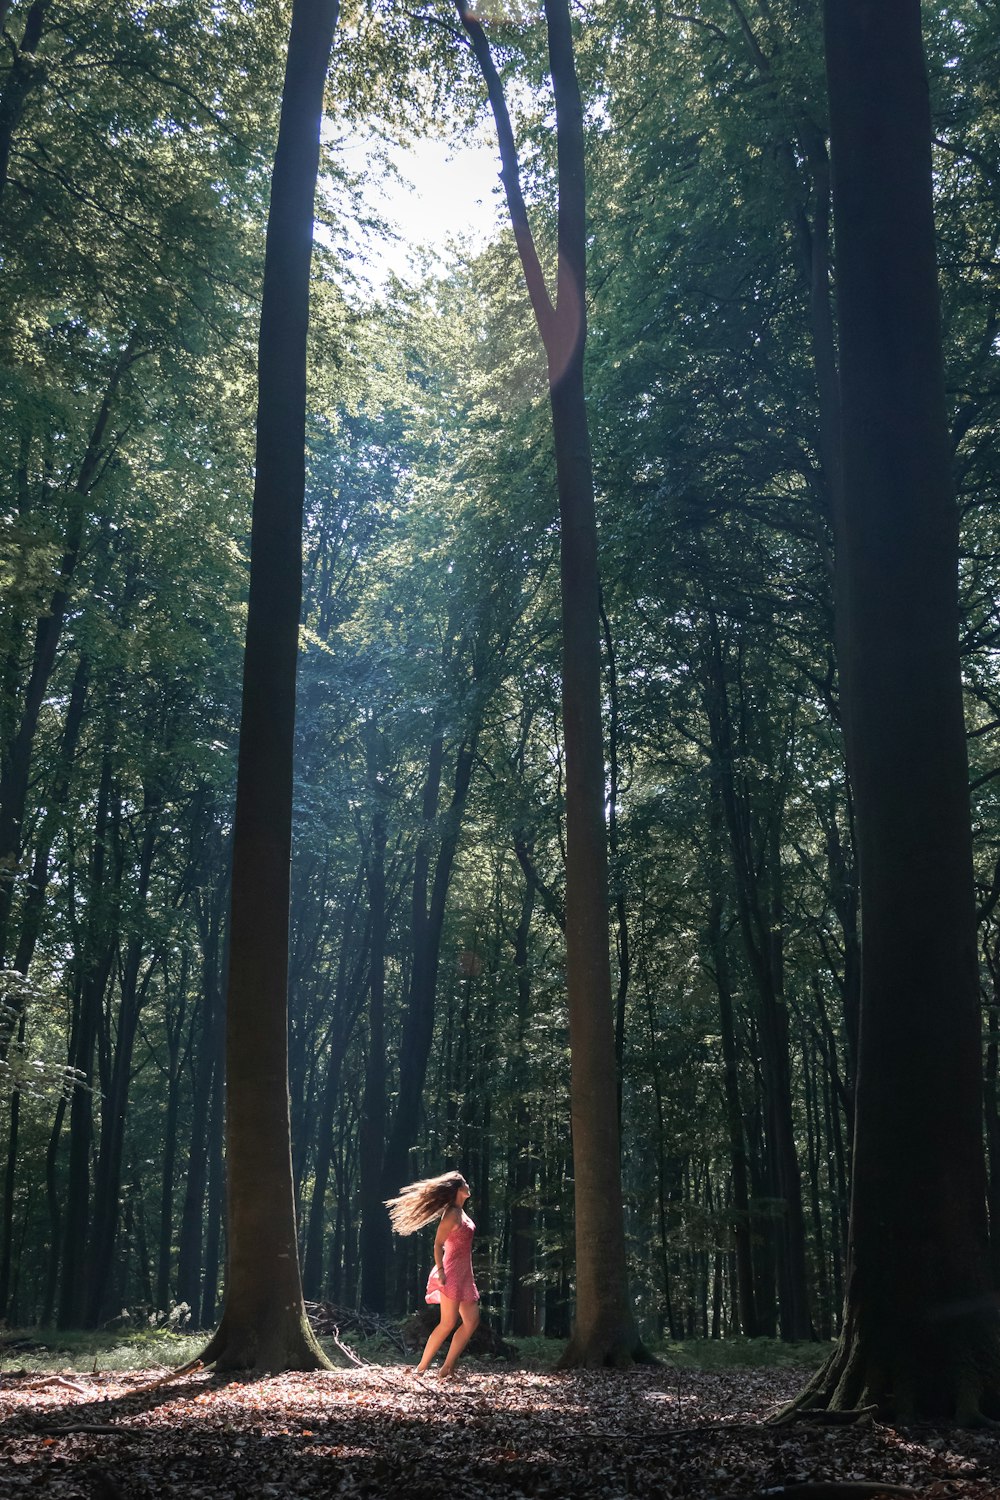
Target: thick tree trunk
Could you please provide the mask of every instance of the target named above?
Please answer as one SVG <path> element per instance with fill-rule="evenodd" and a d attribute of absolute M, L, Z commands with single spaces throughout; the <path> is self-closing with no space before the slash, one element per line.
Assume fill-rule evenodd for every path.
<path fill-rule="evenodd" d="M 302 518 L 305 478 L 306 353 L 313 214 L 325 82 L 339 0 L 294 0 L 267 233 L 259 351 L 259 389 L 250 586 L 234 831 L 231 942 L 226 1035 L 228 1212 L 228 1257 L 225 1304 L 220 1326 L 202 1356 L 219 1369 L 285 1370 L 321 1368 L 328 1363 L 309 1329 L 303 1302 L 297 1249 L 288 1098 L 287 979 L 295 688 L 301 596 Z"/>
<path fill-rule="evenodd" d="M 856 799 L 862 917 L 862 994 L 846 1322 L 836 1353 L 799 1400 L 806 1406 L 874 1404 L 885 1418 L 977 1420 L 983 1413 L 1000 1417 L 1000 1341 L 988 1246 L 982 1119 L 981 1039 L 966 751 L 958 642 L 958 533 L 951 481 L 934 245 L 929 106 L 918 0 L 827 0 L 825 18 L 831 116 L 844 445 L 846 619 L 851 767 Z"/>

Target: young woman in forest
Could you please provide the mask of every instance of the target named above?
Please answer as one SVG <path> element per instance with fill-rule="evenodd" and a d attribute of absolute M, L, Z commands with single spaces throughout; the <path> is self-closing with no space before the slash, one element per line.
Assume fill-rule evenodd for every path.
<path fill-rule="evenodd" d="M 464 1209 L 471 1192 L 465 1179 L 458 1171 L 418 1181 L 401 1189 L 399 1196 L 386 1201 L 394 1231 L 402 1235 L 411 1234 L 435 1220 L 439 1221 L 434 1243 L 434 1265 L 428 1277 L 426 1302 L 440 1305 L 440 1320 L 428 1338 L 416 1374 L 423 1374 L 448 1336 L 454 1334 L 446 1357 L 439 1373 L 439 1378 L 451 1378 L 456 1363 L 479 1322 L 479 1293 L 474 1279 L 471 1254 L 475 1225 Z"/>

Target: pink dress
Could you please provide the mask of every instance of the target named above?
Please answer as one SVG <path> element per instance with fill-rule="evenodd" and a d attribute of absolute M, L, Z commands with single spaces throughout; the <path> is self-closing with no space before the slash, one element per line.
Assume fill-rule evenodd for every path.
<path fill-rule="evenodd" d="M 444 1242 L 444 1263 L 445 1283 L 443 1288 L 439 1279 L 436 1264 L 432 1269 L 427 1281 L 426 1302 L 432 1304 L 439 1304 L 443 1295 L 450 1300 L 462 1302 L 475 1302 L 481 1300 L 473 1275 L 471 1252 L 476 1225 L 463 1210 L 460 1219 Z"/>

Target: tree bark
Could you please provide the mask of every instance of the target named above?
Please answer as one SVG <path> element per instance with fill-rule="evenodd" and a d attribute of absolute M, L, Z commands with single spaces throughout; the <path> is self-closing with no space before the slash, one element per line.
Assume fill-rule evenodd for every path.
<path fill-rule="evenodd" d="M 958 632 L 958 520 L 952 490 L 934 240 L 930 116 L 918 0 L 826 0 L 825 24 L 831 120 L 843 427 L 845 617 L 850 763 L 856 800 L 862 921 L 862 988 L 846 1320 L 838 1348 L 797 1404 L 838 1408 L 873 1404 L 886 1420 L 973 1420 L 1000 1415 L 1000 1342 L 989 1258 L 982 1117 L 981 1040 L 971 839 Z"/>
<path fill-rule="evenodd" d="M 259 350 L 256 468 L 251 545 L 251 570 L 234 829 L 230 964 L 226 1031 L 228 1214 L 228 1258 L 225 1303 L 220 1326 L 201 1357 L 221 1370 L 280 1371 L 328 1366 L 306 1320 L 299 1271 L 291 1158 L 288 1083 L 287 972 L 296 668 L 302 581 L 302 519 L 305 479 L 306 356 L 313 218 L 324 88 L 339 0 L 294 0 L 267 232 Z"/>

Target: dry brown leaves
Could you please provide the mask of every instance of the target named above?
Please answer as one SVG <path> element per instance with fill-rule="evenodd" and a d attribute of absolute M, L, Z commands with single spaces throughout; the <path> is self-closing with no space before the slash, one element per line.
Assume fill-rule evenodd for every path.
<path fill-rule="evenodd" d="M 468 1363 L 453 1384 L 418 1379 L 398 1365 L 225 1383 L 203 1373 L 139 1393 L 159 1372 L 74 1378 L 73 1388 L 8 1375 L 0 1379 L 0 1495 L 126 1500 L 176 1496 L 189 1500 L 280 1500 L 298 1496 L 473 1497 L 673 1497 L 750 1496 L 781 1486 L 867 1479 L 912 1486 L 924 1500 L 996 1500 L 1000 1495 L 1000 1438 L 991 1433 L 903 1432 L 875 1424 L 863 1428 L 769 1427 L 762 1420 L 801 1387 L 806 1371 L 741 1370 L 715 1373 L 654 1369 L 562 1375 L 484 1368 Z"/>

